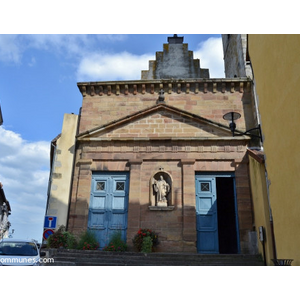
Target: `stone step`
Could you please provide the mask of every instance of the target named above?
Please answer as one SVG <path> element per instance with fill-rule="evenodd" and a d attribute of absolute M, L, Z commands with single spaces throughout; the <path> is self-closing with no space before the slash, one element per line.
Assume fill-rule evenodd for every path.
<path fill-rule="evenodd" d="M 257 257 L 249 256 L 213 256 L 215 255 L 207 256 L 193 256 L 195 255 L 187 256 L 180 256 L 182 255 L 174 256 L 158 256 L 149 254 L 145 255 L 113 255 L 115 254 L 109 255 L 81 255 L 62 254 L 54 256 L 57 259 L 63 260 L 70 259 L 76 261 L 80 260 L 81 261 L 91 260 L 92 261 L 99 260 L 103 260 L 110 261 L 108 260 L 121 261 L 125 260 L 130 261 L 136 260 L 143 261 L 152 261 L 161 262 L 170 261 L 187 262 L 185 263 L 194 262 L 198 262 L 221 261 L 225 262 L 252 261 L 257 261 L 258 259 Z"/>
<path fill-rule="evenodd" d="M 264 266 L 263 262 L 260 256 L 255 255 L 233 254 L 225 255 L 219 254 L 215 255 L 188 253 L 148 253 L 148 254 L 132 252 L 108 252 L 95 250 L 95 251 L 74 250 L 62 249 L 50 249 L 48 256 L 54 258 L 54 263 L 50 263 L 47 265 L 66 265 L 89 266 Z"/>
<path fill-rule="evenodd" d="M 65 266 L 63 265 L 72 266 L 262 266 L 263 264 L 256 261 L 242 261 L 236 262 L 238 261 L 232 262 L 217 261 L 205 262 L 192 262 L 188 263 L 184 262 L 176 262 L 168 261 L 164 262 L 148 261 L 106 261 L 101 261 L 97 260 L 93 261 L 89 260 L 86 261 L 82 260 L 78 261 L 62 260 L 64 261 L 55 260 L 55 263 L 47 265 L 60 266 Z"/>

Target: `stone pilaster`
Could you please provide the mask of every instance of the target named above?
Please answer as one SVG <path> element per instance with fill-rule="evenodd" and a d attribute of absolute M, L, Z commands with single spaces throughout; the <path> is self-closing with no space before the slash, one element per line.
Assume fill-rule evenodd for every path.
<path fill-rule="evenodd" d="M 144 160 L 135 159 L 129 160 L 130 168 L 130 183 L 129 194 L 128 215 L 128 219 L 127 242 L 130 248 L 131 244 L 132 245 L 131 241 L 134 236 L 140 227 L 140 219 L 141 187 L 141 167 Z"/>
<path fill-rule="evenodd" d="M 191 159 L 181 159 L 182 171 L 182 185 L 183 193 L 182 191 L 183 211 L 183 240 L 187 245 L 184 247 L 189 247 L 189 251 L 196 251 L 196 242 L 197 236 L 196 231 L 196 227 L 195 196 L 195 173 L 194 168 L 195 160 Z"/>

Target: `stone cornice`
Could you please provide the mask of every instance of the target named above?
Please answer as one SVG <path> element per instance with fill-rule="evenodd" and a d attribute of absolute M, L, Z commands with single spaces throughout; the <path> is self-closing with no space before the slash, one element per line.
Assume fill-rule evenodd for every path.
<path fill-rule="evenodd" d="M 92 82 L 79 82 L 77 85 L 83 97 L 87 95 L 93 96 L 114 95 L 121 95 L 154 94 L 158 93 L 162 88 L 165 93 L 171 94 L 174 93 L 187 93 L 185 94 L 194 93 L 194 94 L 211 92 L 214 93 L 222 93 L 229 92 L 231 93 L 238 92 L 242 93 L 251 91 L 252 80 L 247 78 L 223 78 L 219 79 L 172 79 L 150 80 L 114 81 Z"/>
<path fill-rule="evenodd" d="M 133 142 L 154 141 L 208 141 L 234 141 L 238 140 L 239 141 L 247 141 L 251 139 L 250 137 L 246 136 L 225 137 L 221 137 L 215 136 L 217 137 L 155 137 L 151 138 L 147 137 L 138 137 L 134 138 L 128 137 L 117 137 L 113 138 L 107 137 L 84 137 L 77 140 L 78 142 L 91 141 L 99 142 L 102 141 L 107 141 L 111 142 L 116 141 Z"/>
<path fill-rule="evenodd" d="M 265 161 L 264 152 L 260 150 L 257 150 L 247 149 L 247 153 L 257 161 L 261 164 L 263 164 Z"/>

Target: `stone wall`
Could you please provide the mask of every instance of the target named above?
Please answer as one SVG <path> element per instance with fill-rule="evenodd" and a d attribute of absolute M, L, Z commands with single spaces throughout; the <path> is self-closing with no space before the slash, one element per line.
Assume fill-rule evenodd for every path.
<path fill-rule="evenodd" d="M 193 59 L 193 51 L 188 51 L 188 44 L 163 44 L 163 52 L 156 52 L 156 61 L 149 61 L 149 70 L 145 71 L 142 71 L 142 75 L 141 78 L 147 80 L 156 79 L 179 78 L 209 78 L 209 70 L 200 68 L 200 59 Z"/>
<path fill-rule="evenodd" d="M 129 171 L 130 175 L 127 239 L 130 249 L 133 250 L 132 239 L 139 228 L 149 228 L 158 232 L 161 243 L 156 251 L 173 252 L 196 252 L 195 177 L 195 172 L 235 172 L 241 252 L 248 253 L 248 234 L 253 228 L 251 199 L 249 187 L 246 148 L 249 138 L 245 137 L 232 137 L 227 122 L 223 120 L 223 115 L 232 110 L 240 112 L 242 116 L 237 123 L 238 129 L 243 130 L 249 126 L 244 114 L 251 106 L 251 94 L 248 81 L 195 81 L 135 83 L 102 83 L 78 84 L 84 96 L 80 121 L 80 128 L 77 140 L 76 162 L 74 171 L 68 229 L 78 234 L 87 229 L 92 172 L 97 171 Z M 158 171 L 167 172 L 172 179 L 172 208 L 151 211 L 151 177 Z M 165 103 L 158 103 L 158 92 L 162 87 L 165 92 Z"/>
<path fill-rule="evenodd" d="M 233 110 L 241 114 L 242 118 L 237 121 L 237 129 L 243 130 L 247 127 L 252 128 L 251 118 L 249 118 L 249 124 L 245 124 L 244 116 L 250 115 L 252 117 L 252 106 L 251 81 L 234 79 L 206 80 L 181 80 L 118 82 L 111 82 L 79 83 L 78 86 L 83 96 L 79 133 L 92 130 L 97 127 L 130 115 L 157 104 L 159 91 L 164 90 L 165 103 L 172 106 L 192 113 L 202 117 L 228 126 L 228 122 L 223 119 L 223 115 L 229 111 Z"/>

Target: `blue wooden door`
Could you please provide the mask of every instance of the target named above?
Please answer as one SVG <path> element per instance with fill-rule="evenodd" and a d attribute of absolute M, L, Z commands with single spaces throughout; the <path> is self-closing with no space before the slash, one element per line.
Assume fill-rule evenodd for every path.
<path fill-rule="evenodd" d="M 219 253 L 218 234 L 218 218 L 217 214 L 216 191 L 216 181 L 214 177 L 200 177 L 196 176 L 196 210 L 197 238 L 197 248 L 199 253 Z"/>
<path fill-rule="evenodd" d="M 118 173 L 94 173 L 92 177 L 91 195 L 90 199 L 88 223 L 88 230 L 93 231 L 96 235 L 101 249 L 108 244 L 112 235 L 117 231 L 121 232 L 122 238 L 125 242 L 126 240 L 128 205 L 129 178 L 128 173 Z"/>

